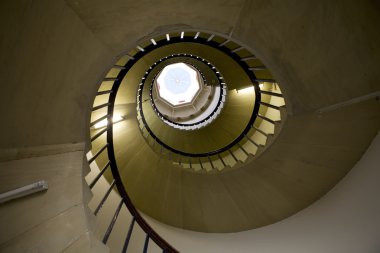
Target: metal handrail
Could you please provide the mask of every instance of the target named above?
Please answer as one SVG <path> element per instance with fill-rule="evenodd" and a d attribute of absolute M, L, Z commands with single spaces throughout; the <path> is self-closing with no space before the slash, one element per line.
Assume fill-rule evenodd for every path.
<path fill-rule="evenodd" d="M 107 142 L 109 145 L 107 150 L 110 163 L 110 167 L 116 186 L 121 197 L 125 205 L 128 209 L 134 219 L 140 226 L 146 234 L 148 234 L 150 239 L 152 239 L 164 252 L 175 253 L 179 252 L 168 243 L 158 234 L 154 231 L 148 223 L 144 220 L 135 207 L 126 191 L 120 176 L 119 171 L 117 167 L 114 149 L 113 140 L 113 127 L 109 127 L 107 133 Z M 110 93 L 109 100 L 109 104 L 107 113 L 108 115 L 108 122 L 112 122 L 113 115 L 116 95 L 121 83 L 121 81 L 128 71 L 134 64 L 137 61 L 131 60 L 126 63 L 125 68 L 120 71 L 116 79 L 113 84 L 112 89 L 114 92 Z M 138 54 L 146 55 L 147 50 L 138 52 Z M 137 59 L 141 57 L 133 57 Z"/>
<path fill-rule="evenodd" d="M 219 50 L 227 54 L 237 62 L 251 79 L 256 92 L 256 100 L 252 114 L 252 117 L 240 136 L 223 149 L 229 152 L 232 147 L 239 142 L 252 127 L 255 120 L 258 114 L 261 98 L 258 82 L 254 74 L 250 71 L 247 63 L 236 54 L 237 50 L 233 52 L 226 47 L 212 40 L 213 34 L 206 39 L 198 37 L 199 31 L 195 37 L 189 36 L 173 37 L 168 41 L 164 40 L 158 41 L 143 48 L 140 46 L 138 47 L 139 51 L 133 56 L 129 55 L 129 59 L 124 66 L 116 65 L 120 71 L 116 78 L 111 78 L 114 82 L 109 94 L 109 99 L 107 103 L 94 107 L 93 111 L 106 107 L 107 109 L 107 116 L 100 119 L 107 118 L 110 125 L 112 121 L 117 92 L 124 77 L 139 59 L 158 47 L 169 44 L 187 42 L 195 42 L 201 44 L 210 45 Z M 128 232 L 122 252 L 126 252 L 131 235 L 134 223 L 137 222 L 142 229 L 146 234 L 144 246 L 144 251 L 146 251 L 148 245 L 149 239 L 153 240 L 164 252 L 174 253 L 179 252 L 174 248 L 152 229 L 148 223 L 144 220 L 135 207 L 126 191 L 117 167 L 113 141 L 113 126 L 105 127 L 107 142 L 106 146 L 102 147 L 96 155 L 89 160 L 93 162 L 100 153 L 107 149 L 108 159 L 107 163 L 95 180 L 92 181 L 91 186 L 93 187 L 100 177 L 109 166 L 114 180 L 107 192 L 105 198 L 101 202 L 97 208 L 96 213 L 99 211 L 102 205 L 115 185 L 122 199 L 118 206 L 104 237 L 103 241 L 106 242 L 111 232 L 121 208 L 122 203 L 127 207 L 132 217 L 132 221 L 130 226 Z M 225 163 L 220 155 L 221 150 L 216 150 L 211 152 L 196 154 L 200 157 L 207 156 L 211 163 L 210 156 L 216 154 L 225 166 Z M 191 157 L 195 154 L 188 154 L 184 152 L 174 152 L 183 155 Z M 174 151 L 171 147 L 165 145 L 165 148 Z M 191 160 L 189 157 L 190 168 L 192 167 Z M 142 122 L 146 121 L 142 114 Z M 104 79 L 107 81 L 111 81 L 111 79 Z M 159 143 L 158 139 L 154 139 Z"/>

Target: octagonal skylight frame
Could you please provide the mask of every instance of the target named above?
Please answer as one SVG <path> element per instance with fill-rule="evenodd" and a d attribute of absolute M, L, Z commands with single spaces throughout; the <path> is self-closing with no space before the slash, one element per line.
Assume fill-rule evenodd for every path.
<path fill-rule="evenodd" d="M 196 97 L 196 96 L 201 89 L 201 85 L 198 71 L 191 66 L 182 62 L 174 63 L 164 67 L 162 71 L 158 75 L 156 80 L 157 86 L 157 92 L 160 98 L 164 100 L 168 103 L 173 106 L 179 106 L 191 103 Z"/>

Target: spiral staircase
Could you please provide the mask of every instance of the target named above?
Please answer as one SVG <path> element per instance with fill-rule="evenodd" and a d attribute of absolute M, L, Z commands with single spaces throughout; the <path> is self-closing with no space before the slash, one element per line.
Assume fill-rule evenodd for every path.
<path fill-rule="evenodd" d="M 220 173 L 240 166 L 253 160 L 274 137 L 275 129 L 277 134 L 282 113 L 284 119 L 284 100 L 277 83 L 258 59 L 243 47 L 226 38 L 196 31 L 180 31 L 151 38 L 145 47 L 140 46 L 120 58 L 107 74 L 101 84 L 94 102 L 90 126 L 95 126 L 101 122 L 105 122 L 104 126 L 91 129 L 92 155 L 89 156 L 89 163 L 97 164 L 101 170 L 88 178 L 91 189 L 103 175 L 110 185 L 104 196 L 93 210 L 96 216 L 116 184 L 120 192 L 131 195 L 135 206 L 139 201 L 144 205 L 145 199 L 137 197 L 143 189 L 137 185 L 146 183 L 147 176 L 155 181 L 164 176 L 143 171 L 147 168 L 153 168 L 158 173 L 168 169 L 185 170 L 189 173 Z M 200 120 L 187 125 L 173 122 L 160 113 L 154 105 L 152 90 L 154 79 L 165 64 L 172 63 L 177 62 L 190 62 L 198 69 L 203 68 L 202 75 L 205 83 L 219 83 L 220 87 L 217 106 Z M 207 231 L 205 227 L 196 228 L 193 224 L 200 224 L 199 216 L 186 221 L 185 228 Z M 161 205 L 174 205 L 169 201 L 148 207 L 146 212 L 157 218 L 162 214 L 151 214 Z M 111 124 L 107 123 L 112 121 L 116 113 L 127 120 Z M 107 242 L 114 225 L 112 222 L 102 241 Z M 123 203 L 120 199 L 113 222 L 116 221 Z M 129 103 L 126 96 L 137 93 L 136 99 Z M 172 187 L 158 181 L 154 183 L 160 188 Z M 133 206 L 127 196 L 123 197 L 126 205 Z M 231 227 L 219 230 L 225 232 L 240 229 Z M 242 88 L 249 89 L 248 94 L 238 94 Z M 144 230 L 147 234 L 146 246 L 151 236 L 148 230 Z M 131 176 L 130 168 L 139 168 Z M 150 64 L 147 70 L 140 66 Z M 218 228 L 209 228 L 210 231 L 218 231 Z M 182 221 L 172 225 L 181 226 Z M 164 250 L 175 251 L 165 246 Z M 136 219 L 132 219 L 131 230 Z M 203 74 L 208 71 L 215 75 Z M 175 176 L 170 180 L 179 181 Z M 136 76 L 142 79 L 133 81 Z M 133 177 L 133 181 L 124 181 Z M 173 219 L 173 213 L 167 218 Z M 197 182 L 189 182 L 195 186 Z M 162 190 L 170 192 L 170 188 Z M 149 157 L 148 161 L 142 157 Z M 168 199 L 173 198 L 167 194 Z M 173 210 L 179 207 L 173 206 Z"/>
<path fill-rule="evenodd" d="M 295 160 L 289 152 L 271 149 L 271 144 L 283 140 L 284 144 L 294 138 L 296 129 L 292 124 L 309 125 L 313 129 L 330 126 L 332 118 L 321 120 L 320 116 L 306 115 L 294 117 L 286 124 L 286 106 L 280 87 L 270 72 L 256 56 L 231 38 L 204 31 L 181 30 L 171 32 L 146 39 L 117 60 L 102 81 L 94 101 L 91 117 L 91 151 L 88 156 L 89 164 L 94 164 L 92 173 L 87 178 L 90 188 L 94 189 L 99 179 L 104 178 L 103 186 L 93 191 L 94 197 L 92 209 L 99 218 L 99 236 L 115 252 L 127 252 L 136 220 L 142 233 L 146 234 L 145 241 L 139 243 L 144 252 L 149 252 L 149 241 L 154 241 L 153 252 L 158 248 L 166 252 L 178 252 L 152 230 L 142 217 L 140 212 L 159 221 L 176 227 L 203 232 L 221 233 L 242 231 L 265 226 L 283 219 L 306 207 L 323 195 L 347 173 L 343 166 L 338 169 L 311 161 L 305 153 L 305 161 Z M 171 120 L 157 109 L 154 98 L 155 80 L 164 67 L 177 62 L 188 62 L 201 71 L 205 83 L 217 82 L 222 86 L 218 104 L 223 104 L 223 109 L 213 111 L 202 120 L 188 125 Z M 325 140 L 315 140 L 312 149 L 315 153 L 326 154 Z M 113 205 L 109 204 L 109 210 L 102 214 L 102 207 L 116 187 Z M 114 226 L 129 227 L 128 231 L 112 232 Z M 123 120 L 111 123 L 115 114 L 121 115 Z M 122 219 L 119 214 L 124 206 L 130 211 L 126 211 Z M 93 128 L 101 122 L 105 122 L 102 128 Z M 374 119 L 379 120 L 374 110 Z M 213 73 L 205 75 L 206 70 Z M 204 124 L 209 118 L 211 123 Z"/>
<path fill-rule="evenodd" d="M 293 252 L 371 252 L 379 246 L 376 240 L 378 228 L 376 166 L 361 165 L 369 153 L 376 162 L 376 142 L 363 155 L 378 132 L 380 124 L 378 63 L 379 58 L 377 25 L 380 20 L 372 2 L 348 3 L 323 3 L 319 6 L 301 2 L 293 6 L 283 2 L 237 1 L 197 3 L 184 1 L 155 3 L 120 1 L 107 3 L 68 0 L 53 2 L 4 3 L 2 28 L 9 33 L 2 45 L 4 79 L 3 108 L 9 108 L 4 115 L 1 157 L 2 191 L 14 187 L 31 178 L 47 177 L 53 183 L 47 193 L 0 206 L 1 227 L 8 227 L 0 233 L 0 252 L 222 252 L 226 251 Z M 194 113 L 203 116 L 197 121 L 189 112 L 170 115 L 164 102 L 160 101 L 156 85 L 158 74 L 168 65 L 181 62 L 191 65 L 199 73 L 206 90 L 197 95 L 206 106 L 195 107 Z M 358 182 L 333 201 L 327 202 L 343 186 L 352 184 L 352 178 Z M 86 153 L 86 162 L 81 163 L 82 152 Z M 347 240 L 355 235 L 362 241 Z M 314 220 L 309 217 L 324 217 L 326 220 Z M 327 209 L 322 209 L 319 203 L 327 203 Z M 212 104 L 216 107 L 211 110 L 205 108 Z M 79 186 L 84 176 L 83 189 Z"/>

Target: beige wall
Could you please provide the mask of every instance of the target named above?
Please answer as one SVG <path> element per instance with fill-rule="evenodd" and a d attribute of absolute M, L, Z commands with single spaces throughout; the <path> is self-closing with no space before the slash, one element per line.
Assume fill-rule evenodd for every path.
<path fill-rule="evenodd" d="M 36 157 L 0 162 L 0 176 L 1 180 L 0 189 L 1 193 L 42 180 L 48 181 L 49 190 L 4 203 L 0 205 L 0 223 L 2 228 L 0 232 L 0 252 L 61 252 L 75 245 L 80 244 L 83 250 L 90 245 L 94 248 L 102 248 L 91 236 L 92 220 L 87 204 L 90 197 L 88 188 L 84 187 L 83 174 L 83 153 L 84 143 L 80 149 L 79 145 L 70 145 L 55 146 L 55 152 L 51 152 L 52 147 L 45 147 L 45 154 L 41 147 L 34 149 L 34 155 L 40 155 Z"/>
<path fill-rule="evenodd" d="M 378 30 L 380 21 L 379 4 L 375 1 L 368 0 L 358 1 L 354 0 L 340 1 L 323 0 L 319 1 L 281 0 L 220 1 L 216 0 L 203 1 L 183 0 L 174 2 L 169 0 L 153 1 L 134 1 L 116 0 L 109 2 L 98 0 L 91 1 L 81 0 L 66 0 L 69 5 L 96 36 L 118 54 L 133 48 L 140 39 L 151 34 L 163 33 L 167 31 L 190 29 L 209 30 L 226 35 L 230 34 L 257 55 L 271 71 L 275 78 L 280 83 L 287 100 L 287 110 L 292 113 L 299 114 L 380 90 L 378 71 L 378 62 L 380 62 L 380 34 Z M 129 26 L 124 24 L 134 24 Z"/>
<path fill-rule="evenodd" d="M 362 158 L 342 181 L 337 185 L 324 197 L 307 208 L 285 220 L 265 227 L 244 232 L 229 234 L 208 234 L 187 231 L 161 224 L 151 219 L 147 219 L 155 230 L 181 252 L 218 253 L 230 252 L 249 253 L 255 252 L 276 253 L 280 252 L 285 253 L 371 253 L 380 252 L 380 200 L 379 196 L 380 188 L 379 180 L 380 176 L 380 135 L 378 134 Z"/>
<path fill-rule="evenodd" d="M 0 131 L 0 149 L 4 149 L 55 144 L 84 142 L 87 134 L 86 126 L 93 97 L 97 89 L 97 84 L 102 73 L 111 62 L 111 55 L 106 47 L 92 34 L 71 9 L 67 7 L 64 1 L 1 1 L 0 6 L 0 14 L 1 18 L 0 27 L 1 34 L 0 55 L 1 94 L 0 105 L 1 122 Z"/>
<path fill-rule="evenodd" d="M 92 222 L 87 210 L 87 205 L 90 195 L 87 188 L 83 188 L 84 184 L 83 177 L 88 166 L 83 164 L 84 143 L 87 139 L 89 112 L 102 73 L 112 61 L 107 47 L 99 42 L 64 1 L 1 1 L 0 6 L 1 21 L 0 26 L 0 65 L 1 87 L 0 112 L 2 116 L 0 130 L 0 193 L 44 179 L 49 182 L 49 190 L 44 192 L 0 205 L 0 252 L 61 252 L 65 250 L 69 252 L 91 252 L 95 249 L 105 250 L 91 234 Z"/>

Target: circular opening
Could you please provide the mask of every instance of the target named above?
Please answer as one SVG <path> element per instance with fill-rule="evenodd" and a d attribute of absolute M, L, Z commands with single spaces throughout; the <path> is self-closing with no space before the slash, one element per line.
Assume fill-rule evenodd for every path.
<path fill-rule="evenodd" d="M 226 97 L 225 83 L 221 81 L 217 83 L 215 82 L 223 79 L 217 69 L 209 64 L 205 60 L 193 55 L 170 55 L 172 56 L 163 58 L 170 63 L 161 62 L 163 66 L 154 76 L 150 92 L 152 106 L 161 120 L 172 127 L 184 130 L 195 130 L 210 124 L 219 114 L 223 107 L 224 102 L 221 100 Z M 155 68 L 151 68 L 153 72 Z"/>
<path fill-rule="evenodd" d="M 172 105 L 175 106 L 186 104 L 192 102 L 203 84 L 200 74 L 196 69 L 189 65 L 185 63 L 175 63 L 164 67 L 160 74 L 158 75 L 156 84 L 158 93 L 160 97 Z"/>

